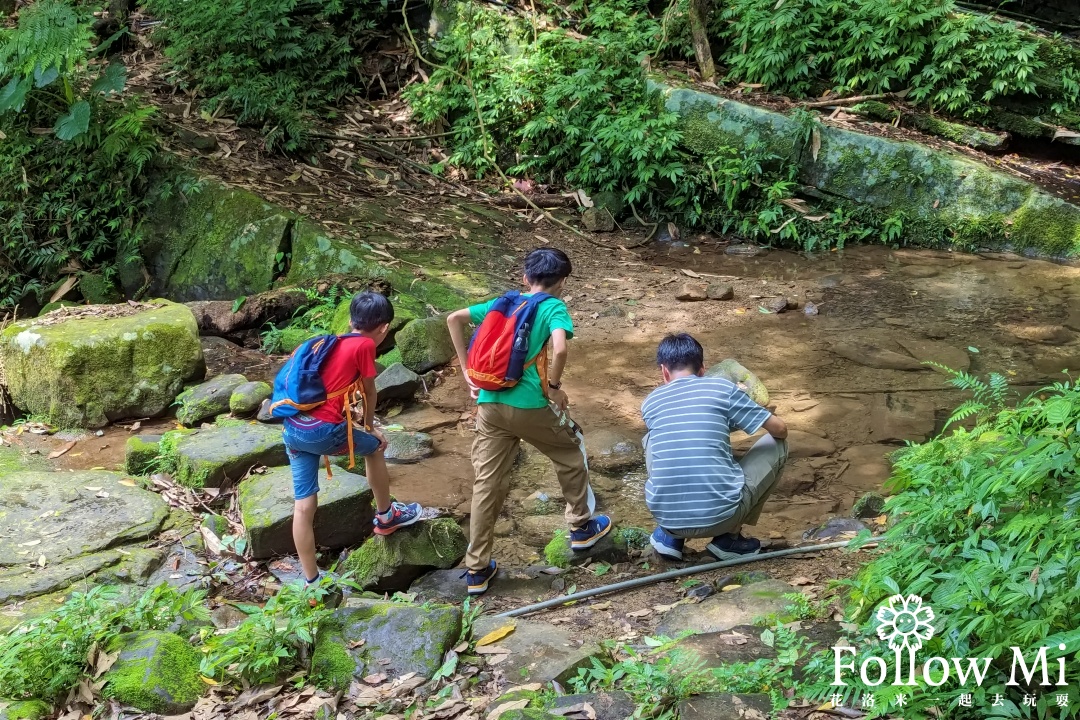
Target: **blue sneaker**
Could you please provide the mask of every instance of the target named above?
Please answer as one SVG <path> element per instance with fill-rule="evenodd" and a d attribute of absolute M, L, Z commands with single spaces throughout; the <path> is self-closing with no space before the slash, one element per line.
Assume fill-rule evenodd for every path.
<path fill-rule="evenodd" d="M 575 551 L 581 551 L 592 547 L 602 538 L 609 533 L 613 526 L 609 517 L 605 515 L 599 515 L 592 518 L 579 529 L 572 529 L 570 533 L 571 549 Z"/>
<path fill-rule="evenodd" d="M 762 545 L 758 539 L 743 537 L 740 533 L 727 533 L 716 537 L 707 545 L 707 551 L 719 560 L 731 560 L 759 553 Z"/>
<path fill-rule="evenodd" d="M 419 503 L 404 504 L 399 502 L 393 502 L 386 515 L 376 514 L 373 522 L 374 526 L 374 533 L 378 535 L 390 535 L 398 529 L 414 524 L 420 520 L 423 509 Z"/>
<path fill-rule="evenodd" d="M 466 578 L 468 587 L 468 593 L 470 596 L 481 595 L 488 590 L 489 584 L 498 571 L 498 566 L 496 560 L 491 560 L 488 569 L 477 571 L 466 570 L 461 577 Z"/>
<path fill-rule="evenodd" d="M 650 540 L 650 544 L 657 553 L 666 559 L 679 560 L 683 560 L 684 539 L 675 537 L 668 533 L 661 527 L 658 526 L 651 535 Z"/>

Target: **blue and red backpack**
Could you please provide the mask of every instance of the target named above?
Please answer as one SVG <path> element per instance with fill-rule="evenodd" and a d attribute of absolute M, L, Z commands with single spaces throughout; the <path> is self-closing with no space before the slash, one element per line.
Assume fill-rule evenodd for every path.
<path fill-rule="evenodd" d="M 529 338 L 539 305 L 554 296 L 544 293 L 537 293 L 527 296 L 518 291 L 510 291 L 494 301 L 472 338 L 468 349 L 466 373 L 473 385 L 481 389 L 495 391 L 514 387 L 522 378 L 526 369 L 542 358 L 546 361 L 546 353 L 543 348 L 532 360 L 528 359 Z"/>
<path fill-rule="evenodd" d="M 315 336 L 297 347 L 276 376 L 269 410 L 272 417 L 285 419 L 312 410 L 333 399 L 346 396 L 345 418 L 349 425 L 348 440 L 350 469 L 355 466 L 352 431 L 354 424 L 353 415 L 349 407 L 353 394 L 359 392 L 363 395 L 363 379 L 341 389 L 328 394 L 319 370 L 340 339 L 359 336 L 355 334 Z M 365 404 L 368 399 L 363 397 Z M 327 462 L 328 475 L 330 470 Z"/>

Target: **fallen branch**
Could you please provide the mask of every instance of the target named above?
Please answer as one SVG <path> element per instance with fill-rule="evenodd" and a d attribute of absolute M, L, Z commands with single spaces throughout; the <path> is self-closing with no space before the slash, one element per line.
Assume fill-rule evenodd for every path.
<path fill-rule="evenodd" d="M 903 99 L 908 93 L 910 89 L 905 90 L 893 93 L 886 93 L 838 98 L 801 103 L 801 107 L 827 107 L 837 105 L 847 105 L 871 100 L 894 99 Z"/>
<path fill-rule="evenodd" d="M 529 197 L 520 197 L 516 195 L 506 195 L 491 197 L 492 205 L 517 209 L 528 209 L 530 200 L 537 206 L 544 208 L 552 208 L 568 206 L 574 204 L 573 196 L 558 194 L 541 194 Z"/>

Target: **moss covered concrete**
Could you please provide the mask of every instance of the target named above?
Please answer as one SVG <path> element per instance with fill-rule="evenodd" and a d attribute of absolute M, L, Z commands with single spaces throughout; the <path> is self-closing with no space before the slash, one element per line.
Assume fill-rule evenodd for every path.
<path fill-rule="evenodd" d="M 454 568 L 464 556 L 468 544 L 464 533 L 452 519 L 441 518 L 432 520 L 422 520 L 416 524 L 399 530 L 388 536 L 374 536 L 350 554 L 343 564 L 343 570 L 353 573 L 353 578 L 363 589 L 384 592 L 405 591 L 412 581 L 429 570 Z"/>
<path fill-rule="evenodd" d="M 244 422 L 234 426 L 205 428 L 187 435 L 171 436 L 167 433 L 163 441 L 163 452 L 167 451 L 171 459 L 166 463 L 173 466 L 175 479 L 184 486 L 193 488 L 220 487 L 224 482 L 240 480 L 254 465 L 282 466 L 288 463 L 280 426 Z"/>
<path fill-rule="evenodd" d="M 156 300 L 153 308 L 123 318 L 79 317 L 46 326 L 33 319 L 10 324 L 0 335 L 0 354 L 13 404 L 32 414 L 47 417 L 51 423 L 64 427 L 101 427 L 110 422 L 131 417 L 150 417 L 162 414 L 172 403 L 186 381 L 202 371 L 203 363 L 195 318 L 187 306 Z"/>
<path fill-rule="evenodd" d="M 804 127 L 784 115 L 693 90 L 655 83 L 651 85 L 663 93 L 667 109 L 680 114 L 686 148 L 702 154 L 723 146 L 744 150 L 756 142 L 778 155 L 799 163 L 799 180 L 842 201 L 903 218 L 905 241 L 916 245 L 947 245 L 964 249 L 979 247 L 1023 250 L 1034 255 L 1071 257 L 1080 255 L 1080 206 L 1062 201 L 1022 178 L 993 170 L 960 154 L 824 125 L 818 127 L 821 143 L 816 157 L 806 148 Z"/>
<path fill-rule="evenodd" d="M 109 643 L 109 652 L 120 652 L 117 662 L 104 677 L 103 695 L 141 710 L 171 715 L 187 712 L 193 707 L 207 687 L 199 677 L 200 654 L 192 645 L 177 635 L 156 630 L 120 635 Z"/>
<path fill-rule="evenodd" d="M 269 290 L 282 265 L 276 256 L 287 248 L 294 217 L 289 211 L 267 202 L 250 192 L 207 180 L 202 182 L 200 191 L 187 197 L 175 193 L 169 200 L 156 204 L 147 216 L 141 252 L 152 280 L 151 292 L 182 301 L 196 300 L 231 299 Z"/>

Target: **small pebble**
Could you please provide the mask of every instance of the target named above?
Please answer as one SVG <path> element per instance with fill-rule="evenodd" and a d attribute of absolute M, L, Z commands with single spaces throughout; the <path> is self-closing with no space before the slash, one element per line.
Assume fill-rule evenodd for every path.
<path fill-rule="evenodd" d="M 804 314 L 808 316 L 813 316 L 818 315 L 818 309 L 816 305 L 811 302 L 806 302 L 804 309 Z"/>

